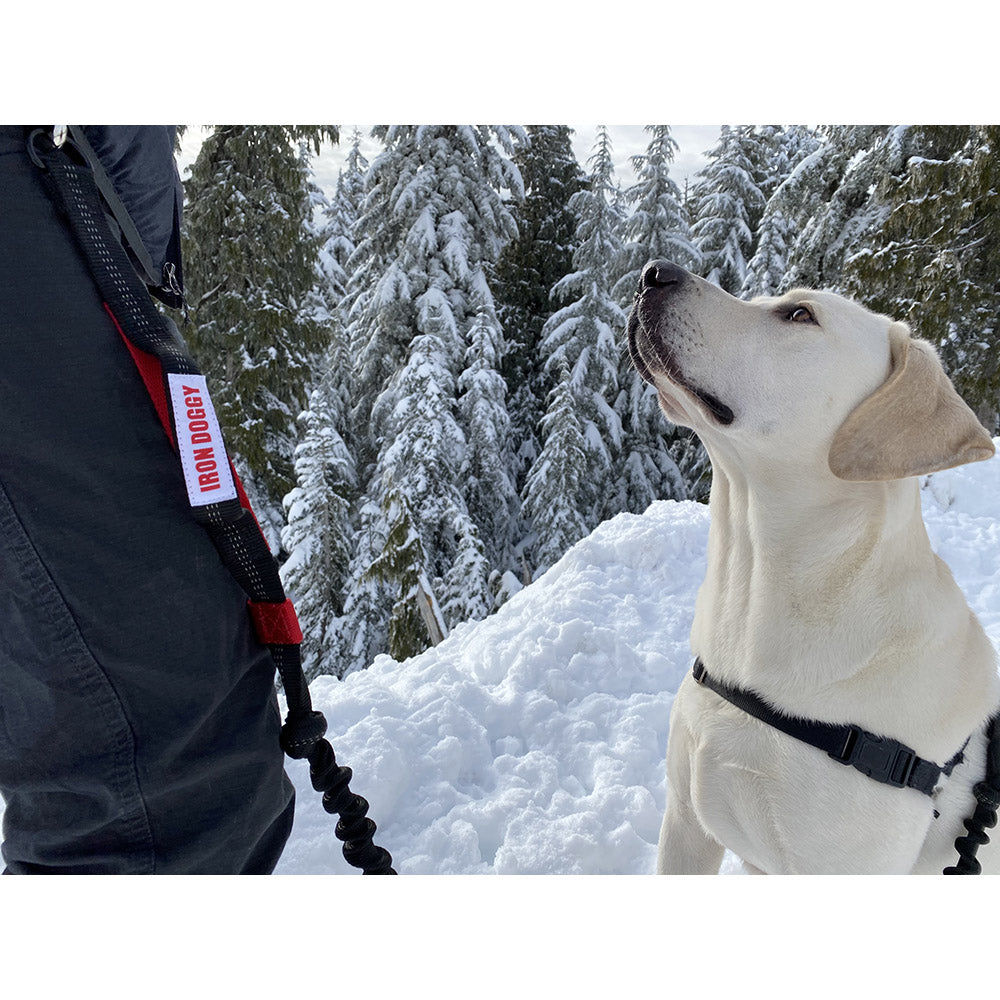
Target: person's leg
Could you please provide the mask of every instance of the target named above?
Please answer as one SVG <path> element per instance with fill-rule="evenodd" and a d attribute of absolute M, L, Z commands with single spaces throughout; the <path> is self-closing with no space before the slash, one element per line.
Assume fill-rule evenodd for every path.
<path fill-rule="evenodd" d="M 10 872 L 266 873 L 273 869 L 290 831 L 294 797 L 283 767 L 272 658 L 252 636 L 244 595 L 222 563 L 209 537 L 188 512 L 183 475 L 124 344 L 107 314 L 65 226 L 47 197 L 21 142 L 0 134 L 0 523 L 0 792 L 5 800 L 3 856 Z"/>

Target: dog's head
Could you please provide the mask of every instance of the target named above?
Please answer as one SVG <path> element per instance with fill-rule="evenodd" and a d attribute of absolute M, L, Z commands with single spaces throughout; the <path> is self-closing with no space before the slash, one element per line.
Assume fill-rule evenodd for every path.
<path fill-rule="evenodd" d="M 952 387 L 931 344 L 912 337 L 907 327 L 832 292 L 793 290 L 782 296 L 742 301 L 673 264 L 655 260 L 645 267 L 628 324 L 629 351 L 637 372 L 657 389 L 661 407 L 670 421 L 695 429 L 715 461 L 720 454 L 764 464 L 801 458 L 803 463 L 823 462 L 838 478 L 853 481 L 878 481 L 918 475 L 989 457 L 995 452 L 989 435 Z"/>

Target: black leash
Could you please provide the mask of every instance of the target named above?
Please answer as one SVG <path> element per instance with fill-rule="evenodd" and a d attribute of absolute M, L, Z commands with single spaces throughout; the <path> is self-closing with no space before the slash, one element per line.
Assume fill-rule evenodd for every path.
<path fill-rule="evenodd" d="M 990 839 L 984 830 L 993 828 L 997 822 L 997 813 L 1000 806 L 1000 712 L 989 720 L 986 732 L 987 737 L 985 778 L 972 788 L 977 802 L 973 815 L 962 821 L 968 833 L 955 839 L 955 847 L 959 854 L 958 864 L 944 869 L 943 875 L 981 875 L 982 867 L 976 856 L 979 847 L 989 843 Z"/>
<path fill-rule="evenodd" d="M 340 817 L 335 829 L 347 862 L 369 874 L 395 874 L 389 852 L 373 843 L 376 825 L 367 815 L 369 802 L 349 789 L 352 769 L 338 765 L 331 745 L 324 737 L 327 726 L 324 716 L 313 708 L 300 657 L 301 632 L 294 609 L 281 584 L 278 568 L 221 441 L 204 380 L 171 321 L 156 308 L 122 246 L 109 227 L 92 163 L 69 141 L 57 148 L 49 131 L 37 127 L 26 138 L 28 150 L 56 204 L 68 222 L 102 296 L 109 315 L 131 353 L 170 441 L 181 456 L 192 516 L 206 528 L 223 561 L 248 596 L 248 608 L 258 640 L 268 646 L 284 688 L 289 711 L 281 731 L 281 748 L 292 759 L 309 759 L 312 786 L 323 795 L 323 809 Z"/>

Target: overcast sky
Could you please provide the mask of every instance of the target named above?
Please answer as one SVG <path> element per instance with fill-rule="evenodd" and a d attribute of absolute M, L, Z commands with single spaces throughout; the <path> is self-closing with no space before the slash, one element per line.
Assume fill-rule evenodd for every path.
<path fill-rule="evenodd" d="M 670 175 L 682 187 L 685 178 L 696 172 L 705 162 L 704 153 L 713 147 L 718 139 L 720 126 L 716 125 L 671 125 L 672 134 L 679 147 Z M 381 144 L 369 137 L 370 126 L 340 125 L 340 145 L 324 144 L 319 156 L 312 159 L 317 182 L 328 194 L 332 194 L 336 184 L 337 175 L 349 150 L 354 129 L 359 128 L 363 136 L 361 150 L 370 161 L 381 149 Z M 624 189 L 633 183 L 635 176 L 631 168 L 630 157 L 645 152 L 649 138 L 642 125 L 609 125 L 617 178 Z M 178 158 L 181 177 L 186 179 L 187 171 L 194 159 L 206 133 L 202 126 L 189 126 L 182 142 L 182 151 Z M 598 125 L 574 125 L 573 148 L 582 166 L 587 170 L 587 161 L 592 154 Z"/>

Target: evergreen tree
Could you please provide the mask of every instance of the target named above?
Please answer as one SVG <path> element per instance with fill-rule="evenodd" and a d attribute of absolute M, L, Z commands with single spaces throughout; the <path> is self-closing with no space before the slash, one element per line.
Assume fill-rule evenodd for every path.
<path fill-rule="evenodd" d="M 507 386 L 499 370 L 499 360 L 502 355 L 502 335 L 496 315 L 484 302 L 475 317 L 467 337 L 466 367 L 459 379 L 459 413 L 467 434 L 464 466 L 461 471 L 467 508 L 474 523 L 480 526 L 487 559 L 496 572 L 515 564 L 514 548 L 521 504 L 512 477 L 512 446 L 511 421 L 506 408 Z"/>
<path fill-rule="evenodd" d="M 624 220 L 621 237 L 625 243 L 619 279 L 614 288 L 621 304 L 628 306 L 637 287 L 643 267 L 652 259 L 665 259 L 694 271 L 701 265 L 701 256 L 693 244 L 688 220 L 682 205 L 681 191 L 669 174 L 669 167 L 678 148 L 668 125 L 646 125 L 645 130 L 651 137 L 646 153 L 632 157 L 632 165 L 638 180 L 625 194 L 625 202 L 635 208 Z"/>
<path fill-rule="evenodd" d="M 524 490 L 524 511 L 534 529 L 534 534 L 528 541 L 533 553 L 537 576 L 553 564 L 574 544 L 584 537 L 590 529 L 576 505 L 587 470 L 582 426 L 579 419 L 567 361 L 561 358 L 557 363 L 557 379 L 542 426 L 544 445 L 529 474 Z"/>
<path fill-rule="evenodd" d="M 344 168 L 339 172 L 334 197 L 326 208 L 320 259 L 329 330 L 329 348 L 323 363 L 330 371 L 332 402 L 330 411 L 335 430 L 354 452 L 355 440 L 351 433 L 350 411 L 354 388 L 352 382 L 352 354 L 348 331 L 349 327 L 352 281 L 352 270 L 355 254 L 355 230 L 364 198 L 365 178 L 369 164 L 360 151 L 360 133 L 355 129 Z"/>
<path fill-rule="evenodd" d="M 832 126 L 825 141 L 812 155 L 806 158 L 775 194 L 772 201 L 782 213 L 795 237 L 788 253 L 786 271 L 778 290 L 783 291 L 794 286 L 839 289 L 846 254 L 864 238 L 876 231 L 886 212 L 870 198 L 874 187 L 887 168 L 887 148 L 884 141 L 887 131 L 886 126 Z"/>
<path fill-rule="evenodd" d="M 614 173 L 610 139 L 605 127 L 599 128 L 588 189 L 575 194 L 569 204 L 578 219 L 578 247 L 573 256 L 574 271 L 560 279 L 553 288 L 553 295 L 569 303 L 552 315 L 543 328 L 540 352 L 551 377 L 565 365 L 569 373 L 568 387 L 582 431 L 587 469 L 573 496 L 567 498 L 588 530 L 614 512 L 615 466 L 622 439 L 621 421 L 613 406 L 618 394 L 620 339 L 626 316 L 612 293 L 612 263 L 620 258 L 621 246 L 617 233 L 620 221 L 610 202 Z M 545 447 L 529 472 L 527 492 L 529 510 L 540 511 L 540 504 L 530 498 L 540 482 L 538 471 L 548 460 Z M 538 537 L 545 534 L 536 522 L 533 529 Z"/>
<path fill-rule="evenodd" d="M 339 403 L 334 390 L 334 368 L 328 367 L 310 399 L 310 406 L 298 419 L 304 431 L 294 459 L 297 484 L 285 498 L 287 524 L 282 531 L 282 545 L 290 554 L 280 570 L 285 587 L 295 604 L 303 631 L 302 658 L 307 678 L 335 670 L 339 654 L 340 635 L 337 626 L 343 614 L 347 574 L 354 544 L 350 510 L 357 483 L 353 461 L 337 430 L 335 413 Z"/>
<path fill-rule="evenodd" d="M 842 286 L 870 307 L 908 321 L 916 333 L 938 345 L 945 366 L 957 387 L 992 434 L 1000 433 L 1000 333 L 997 322 L 1000 278 L 1000 126 L 913 126 L 895 128 L 885 137 L 887 169 L 879 179 L 871 198 L 880 207 L 880 223 L 845 260 Z"/>
<path fill-rule="evenodd" d="M 419 331 L 410 347 L 410 357 L 392 386 L 393 411 L 387 418 L 387 445 L 380 456 L 375 486 L 382 496 L 397 492 L 405 496 L 413 514 L 412 530 L 421 541 L 432 586 L 441 593 L 442 606 L 449 626 L 469 618 L 483 618 L 489 611 L 487 583 L 489 574 L 478 533 L 466 506 L 461 475 L 467 452 L 465 435 L 458 424 L 455 380 L 447 363 L 447 343 L 456 336 L 451 310 L 444 294 L 432 288 L 422 296 L 417 322 Z M 450 571 L 460 561 L 467 576 L 453 578 Z"/>
<path fill-rule="evenodd" d="M 764 208 L 765 200 L 755 177 L 753 152 L 756 142 L 752 126 L 723 127 L 718 145 L 706 154 L 711 162 L 698 173 L 699 180 L 693 195 L 695 216 L 692 235 L 703 259 L 702 275 L 731 294 L 739 295 L 745 281 L 748 261 L 753 255 L 754 225 Z"/>
<path fill-rule="evenodd" d="M 360 150 L 361 133 L 355 128 L 344 167 L 339 171 L 334 195 L 325 212 L 325 224 L 322 234 L 323 240 L 320 258 L 326 280 L 328 299 L 333 307 L 332 311 L 339 309 L 348 291 L 351 261 L 356 249 L 354 231 L 363 204 L 365 192 L 365 179 L 369 165 Z"/>
<path fill-rule="evenodd" d="M 426 572 L 426 557 L 409 504 L 401 491 L 394 489 L 386 493 L 384 514 L 389 527 L 385 545 L 367 571 L 367 576 L 397 590 L 388 625 L 388 653 L 398 662 L 418 654 L 428 647 L 428 642 L 437 645 L 447 634 L 442 614 L 434 598 Z"/>
<path fill-rule="evenodd" d="M 271 542 L 275 545 L 282 520 L 281 500 L 294 484 L 293 455 L 296 436 L 295 421 L 307 398 L 310 356 L 323 347 L 324 332 L 309 310 L 309 295 L 314 285 L 317 242 L 307 230 L 312 196 L 307 169 L 292 143 L 304 137 L 318 149 L 321 137 L 338 138 L 334 126 L 217 126 L 203 144 L 186 185 L 185 246 L 186 286 L 195 326 L 190 332 L 191 349 L 207 375 L 227 443 L 240 465 L 246 485 Z"/>
<path fill-rule="evenodd" d="M 348 261 L 354 249 L 352 234 L 366 164 L 359 152 L 356 132 L 345 169 L 340 172 L 333 200 L 329 203 L 317 192 L 313 200 L 313 215 L 322 215 L 324 222 L 318 234 L 322 244 L 317 264 L 318 286 L 313 297 L 316 321 L 326 328 L 327 343 L 324 351 L 313 358 L 314 387 L 307 410 L 299 417 L 300 441 L 294 452 L 295 486 L 284 501 L 287 524 L 281 533 L 282 545 L 289 555 L 281 570 L 286 589 L 295 601 L 303 631 L 303 664 L 310 679 L 320 673 L 343 673 L 348 666 L 343 657 L 343 626 L 349 569 L 356 544 L 353 513 L 358 493 L 357 474 L 349 443 L 350 361 L 343 311 L 348 275 Z"/>
<path fill-rule="evenodd" d="M 794 207 L 783 186 L 787 181 L 790 190 L 796 186 L 790 179 L 802 161 L 815 152 L 820 143 L 813 130 L 803 126 L 766 126 L 761 129 L 762 141 L 759 148 L 762 155 L 756 166 L 756 174 L 762 195 L 767 199 L 766 206 L 755 226 L 754 253 L 748 264 L 741 295 L 747 299 L 760 295 L 776 295 L 786 272 L 789 250 L 794 244 L 797 232 L 790 208 Z"/>
<path fill-rule="evenodd" d="M 622 389 L 614 406 L 623 426 L 623 445 L 616 464 L 614 508 L 642 513 L 654 499 L 684 499 L 688 494 L 678 461 L 693 469 L 708 465 L 700 441 L 685 430 L 669 426 L 658 407 L 655 389 L 636 376 L 626 350 L 620 351 L 619 383 Z M 626 193 L 626 200 L 636 208 L 624 221 L 622 233 L 626 242 L 620 265 L 622 275 L 613 287 L 621 305 L 629 308 L 643 268 L 650 260 L 665 259 L 697 271 L 701 257 L 693 245 L 680 190 L 668 174 L 677 146 L 667 125 L 649 125 L 644 129 L 651 137 L 646 154 L 631 158 L 638 180 Z"/>
<path fill-rule="evenodd" d="M 550 294 L 555 283 L 571 270 L 576 240 L 576 218 L 569 209 L 569 200 L 586 185 L 586 178 L 571 148 L 572 130 L 565 126 L 538 125 L 526 127 L 527 140 L 513 157 L 523 180 L 524 196 L 509 206 L 517 228 L 517 235 L 506 243 L 497 263 L 492 284 L 496 301 L 496 311 L 507 344 L 501 371 L 510 390 L 508 405 L 513 441 L 517 446 L 512 466 L 516 490 L 522 490 L 527 472 L 540 450 L 539 429 L 553 381 L 538 363 L 542 327 L 555 310 Z"/>
<path fill-rule="evenodd" d="M 489 613 L 491 602 L 488 585 L 490 573 L 482 540 L 485 528 L 472 520 L 463 479 L 469 435 L 456 394 L 466 358 L 469 332 L 477 315 L 495 309 L 486 276 L 505 239 L 514 234 L 513 222 L 499 195 L 503 189 L 521 193 L 520 177 L 508 158 L 516 134 L 501 126 L 378 126 L 372 131 L 386 146 L 370 167 L 366 197 L 357 228 L 358 248 L 354 256 L 356 292 L 351 313 L 356 389 L 354 427 L 359 436 L 359 454 L 366 455 L 365 488 L 369 503 L 380 509 L 393 490 L 406 497 L 425 557 L 430 586 L 438 593 L 447 625 Z"/>

